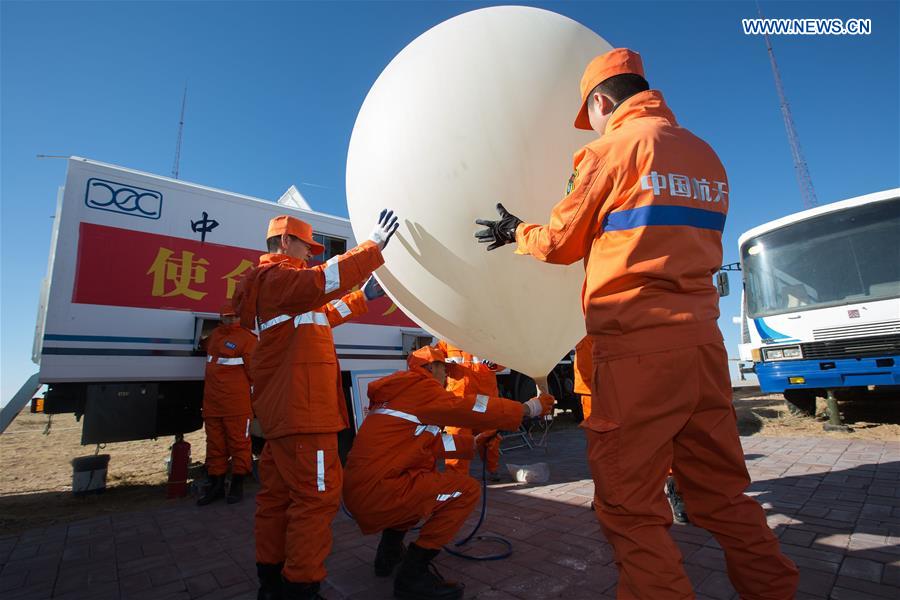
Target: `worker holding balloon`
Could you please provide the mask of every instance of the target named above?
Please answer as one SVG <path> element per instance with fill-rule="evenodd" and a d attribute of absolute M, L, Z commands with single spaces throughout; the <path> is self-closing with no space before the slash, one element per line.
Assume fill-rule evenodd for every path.
<path fill-rule="evenodd" d="M 331 328 L 366 311 L 366 300 L 373 297 L 374 278 L 359 291 L 348 293 L 385 262 L 381 252 L 398 227 L 396 215 L 384 210 L 369 238 L 357 247 L 318 266 L 307 267 L 306 260 L 325 251 L 314 239 L 311 225 L 292 216 L 280 215 L 270 221 L 266 238 L 269 253 L 261 255 L 259 264 L 243 278 L 235 294 L 234 305 L 245 328 L 259 327 L 260 339 L 252 358 L 251 373 L 254 384 L 253 409 L 267 441 L 259 462 L 260 483 L 255 520 L 257 570 L 260 583 L 258 599 L 315 599 L 326 573 L 324 563 L 332 544 L 331 523 L 340 505 L 342 473 L 338 452 L 337 432 L 348 427 L 348 419 Z"/>
<path fill-rule="evenodd" d="M 693 522 L 713 533 L 724 550 L 730 579 L 741 597 L 750 600 L 794 598 L 799 575 L 794 563 L 784 556 L 759 504 L 744 494 L 750 481 L 737 431 L 725 348 L 718 326 L 718 295 L 711 279 L 722 263 L 721 237 L 731 193 L 724 168 L 710 145 L 677 124 L 660 91 L 649 89 L 639 54 L 619 47 L 590 61 L 581 80 L 581 104 L 574 127 L 594 131 L 600 136 L 576 153 L 567 196 L 552 209 L 548 225 L 526 224 L 498 204 L 499 220 L 477 220 L 485 228 L 474 235 L 491 250 L 516 243 L 516 251 L 549 263 L 570 264 L 584 259 L 586 267 L 583 300 L 587 332 L 592 337 L 592 409 L 585 423 L 598 519 L 616 554 L 619 573 L 618 598 L 653 599 L 694 597 L 678 548 L 668 533 L 673 518 L 662 489 L 670 464 Z"/>
<path fill-rule="evenodd" d="M 460 396 L 446 389 L 446 354 L 441 346 L 426 346 L 411 353 L 408 358 L 408 370 L 395 373 L 367 385 L 371 407 L 358 432 L 347 460 L 344 483 L 344 502 L 364 534 L 382 533 L 375 559 L 375 575 L 388 576 L 400 565 L 394 583 L 394 597 L 411 600 L 453 600 L 463 597 L 463 585 L 442 579 L 431 563 L 443 547 L 453 539 L 480 498 L 480 484 L 467 474 L 450 470 L 440 473 L 436 467 L 438 457 L 471 459 L 475 449 L 485 437 L 477 438 L 464 434 L 455 435 L 440 431 L 443 426 L 479 429 L 517 429 L 524 417 L 538 417 L 550 412 L 554 403 L 553 396 L 542 394 L 523 403 L 483 394 Z M 425 518 L 415 542 L 403 546 L 405 533 Z"/>

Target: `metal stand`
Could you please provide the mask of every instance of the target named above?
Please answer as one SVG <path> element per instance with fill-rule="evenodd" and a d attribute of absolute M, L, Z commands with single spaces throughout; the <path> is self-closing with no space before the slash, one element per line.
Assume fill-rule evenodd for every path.
<path fill-rule="evenodd" d="M 826 431 L 836 431 L 849 433 L 853 431 L 849 426 L 843 424 L 839 411 L 837 401 L 832 390 L 828 390 L 826 396 L 827 410 L 829 417 L 829 422 L 823 425 L 823 429 Z"/>

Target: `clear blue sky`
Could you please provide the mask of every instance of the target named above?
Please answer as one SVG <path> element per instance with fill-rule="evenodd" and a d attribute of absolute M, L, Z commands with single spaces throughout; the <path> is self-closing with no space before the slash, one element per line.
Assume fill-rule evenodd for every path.
<path fill-rule="evenodd" d="M 182 90 L 187 80 L 189 91 L 181 164 L 181 179 L 273 200 L 292 183 L 309 182 L 325 187 L 300 187 L 315 209 L 345 216 L 344 173 L 347 147 L 354 120 L 368 89 L 392 57 L 419 34 L 451 16 L 489 4 L 442 2 L 281 3 L 183 2 L 5 2 L 0 3 L 0 129 L 2 218 L 2 347 L 2 405 L 36 367 L 30 357 L 40 282 L 45 273 L 57 187 L 64 183 L 65 160 L 35 160 L 35 154 L 78 155 L 164 175 L 171 173 Z M 731 180 L 731 210 L 724 237 L 726 262 L 737 261 L 736 237 L 750 227 L 802 208 L 763 38 L 743 35 L 739 19 L 757 16 L 753 2 L 564 2 L 536 4 L 578 19 L 615 45 L 641 51 L 652 86 L 663 91 L 680 122 L 711 143 L 724 161 Z M 870 36 L 800 36 L 774 38 L 776 53 L 814 185 L 821 204 L 900 185 L 899 2 L 769 2 L 761 3 L 767 17 L 871 17 L 874 31 Z M 737 355 L 738 328 L 730 322 L 739 312 L 738 294 L 723 300 L 721 322 L 732 357 Z"/>

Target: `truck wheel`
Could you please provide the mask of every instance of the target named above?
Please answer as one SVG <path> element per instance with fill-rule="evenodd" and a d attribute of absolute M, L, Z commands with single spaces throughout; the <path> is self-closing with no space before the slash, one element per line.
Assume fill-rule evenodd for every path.
<path fill-rule="evenodd" d="M 807 390 L 791 390 L 783 392 L 786 406 L 790 414 L 797 416 L 815 416 L 816 402 L 816 397 L 815 393 Z"/>

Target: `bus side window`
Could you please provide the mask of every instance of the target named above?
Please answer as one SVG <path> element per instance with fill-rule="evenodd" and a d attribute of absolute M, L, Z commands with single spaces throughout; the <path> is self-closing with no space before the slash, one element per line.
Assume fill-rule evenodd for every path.
<path fill-rule="evenodd" d="M 325 246 L 325 251 L 321 254 L 314 256 L 313 259 L 317 262 L 324 262 L 335 256 L 345 253 L 347 250 L 347 240 L 337 237 L 318 233 L 314 233 L 313 240 Z"/>

